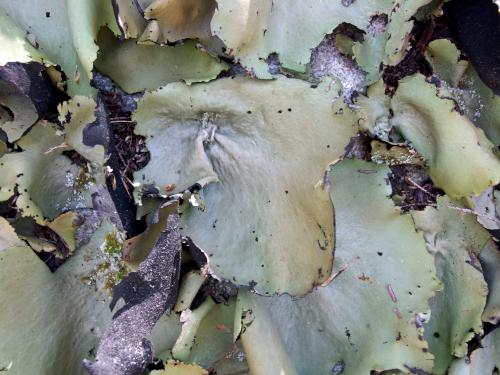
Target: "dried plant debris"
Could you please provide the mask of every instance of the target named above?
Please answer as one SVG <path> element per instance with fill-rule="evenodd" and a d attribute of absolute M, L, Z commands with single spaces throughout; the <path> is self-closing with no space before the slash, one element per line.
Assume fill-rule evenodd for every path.
<path fill-rule="evenodd" d="M 391 167 L 391 173 L 389 179 L 392 189 L 392 193 L 391 197 L 396 204 L 405 212 L 412 210 L 422 210 L 429 206 L 435 206 L 437 201 L 437 197 L 444 194 L 443 191 L 435 187 L 429 177 L 426 169 L 422 166 L 411 164 L 395 165 Z"/>
<path fill-rule="evenodd" d="M 182 218 L 183 233 L 188 236 L 209 255 L 211 268 L 215 274 L 237 284 L 252 285 L 258 292 L 268 294 L 288 292 L 295 295 L 303 294 L 329 277 L 333 252 L 333 212 L 329 196 L 322 186 L 326 168 L 343 154 L 345 145 L 356 130 L 348 108 L 334 112 L 328 95 L 319 90 L 312 89 L 305 82 L 284 78 L 273 81 L 256 81 L 243 78 L 219 79 L 211 84 L 191 86 L 173 84 L 143 97 L 139 102 L 138 109 L 133 119 L 137 122 L 136 132 L 146 137 L 151 160 L 145 168 L 135 173 L 137 187 L 154 185 L 161 194 L 169 195 L 182 192 L 196 184 L 201 186 L 205 210 L 194 207 L 185 207 Z M 310 105 L 317 109 L 312 113 L 308 111 Z M 289 255 L 282 255 L 285 248 Z M 306 152 L 310 157 L 302 158 Z"/>
<path fill-rule="evenodd" d="M 96 355 L 95 361 L 85 361 L 84 365 L 90 374 L 101 375 L 140 375 L 153 359 L 153 348 L 150 342 L 146 338 L 151 332 L 156 323 L 167 310 L 173 307 L 177 297 L 180 266 L 181 236 L 179 230 L 179 216 L 177 212 L 177 203 L 162 209 L 171 211 L 165 228 L 145 261 L 139 265 L 137 271 L 131 272 L 118 284 L 113 288 L 113 299 L 111 303 L 111 310 L 122 297 L 125 304 L 116 311 L 100 342 Z"/>
<path fill-rule="evenodd" d="M 114 148 L 117 158 L 120 179 L 125 187 L 128 195 L 131 195 L 133 190 L 133 173 L 142 168 L 149 162 L 150 156 L 145 144 L 145 138 L 135 133 L 134 131 L 136 124 L 132 119 L 132 113 L 136 108 L 136 101 L 137 97 L 126 94 L 113 84 L 109 79 L 99 75 L 99 83 L 107 82 L 107 85 L 98 85 L 108 114 L 109 126 L 114 142 Z"/>

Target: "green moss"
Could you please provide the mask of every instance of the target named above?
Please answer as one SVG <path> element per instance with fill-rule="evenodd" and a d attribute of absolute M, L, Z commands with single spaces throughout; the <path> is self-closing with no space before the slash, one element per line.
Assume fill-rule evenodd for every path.
<path fill-rule="evenodd" d="M 112 290 L 116 284 L 118 284 L 130 271 L 126 265 L 122 262 L 119 262 L 117 271 L 113 271 L 106 274 L 106 280 L 104 286 L 105 289 Z"/>
<path fill-rule="evenodd" d="M 108 269 L 110 268 L 110 264 L 106 262 L 99 264 L 95 267 L 95 271 L 98 272 L 103 272 Z"/>
<path fill-rule="evenodd" d="M 117 254 L 121 253 L 122 249 L 122 243 L 121 239 L 116 232 L 111 232 L 106 235 L 103 250 L 104 253 L 109 254 Z"/>
<path fill-rule="evenodd" d="M 81 191 L 88 190 L 89 186 L 96 183 L 96 181 L 92 174 L 87 171 L 83 169 L 80 173 L 76 178 L 74 184 L 74 188 L 79 191 Z"/>

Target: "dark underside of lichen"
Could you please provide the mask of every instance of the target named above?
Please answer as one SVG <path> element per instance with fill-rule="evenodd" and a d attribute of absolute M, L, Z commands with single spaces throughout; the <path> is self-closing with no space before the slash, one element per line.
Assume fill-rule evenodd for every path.
<path fill-rule="evenodd" d="M 420 73 L 428 77 L 432 75 L 432 70 L 424 55 L 424 52 L 431 41 L 443 38 L 452 39 L 446 17 L 442 16 L 437 18 L 433 17 L 424 22 L 415 21 L 415 25 L 409 37 L 410 49 L 401 62 L 395 66 L 389 66 L 385 67 L 382 77 L 386 86 L 386 93 L 392 95 L 396 90 L 398 85 L 398 81 L 405 77 L 416 73 Z"/>

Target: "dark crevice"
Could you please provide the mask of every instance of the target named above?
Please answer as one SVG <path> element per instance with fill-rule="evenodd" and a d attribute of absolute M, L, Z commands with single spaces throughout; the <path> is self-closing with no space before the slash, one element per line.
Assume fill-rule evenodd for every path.
<path fill-rule="evenodd" d="M 451 0 L 443 6 L 444 16 L 449 26 L 451 35 L 452 35 L 457 46 L 473 65 L 482 81 L 493 90 L 496 95 L 500 95 L 500 81 L 498 77 L 500 76 L 500 14 L 497 5 L 491 0 Z"/>
<path fill-rule="evenodd" d="M 87 132 L 84 132 L 84 142 L 88 144 L 96 144 L 104 141 L 106 152 L 109 157 L 106 164 L 112 169 L 112 173 L 106 177 L 106 185 L 114 202 L 121 219 L 128 238 L 132 237 L 142 232 L 145 228 L 144 220 L 136 221 L 136 206 L 133 196 L 133 176 L 134 172 L 143 168 L 150 161 L 150 155 L 145 143 L 145 138 L 134 133 L 135 124 L 132 120 L 132 114 L 136 107 L 135 96 L 126 94 L 121 90 L 108 78 L 95 71 L 93 85 L 99 90 L 98 97 L 98 104 L 102 106 L 102 113 L 97 112 L 97 119 L 95 129 L 90 125 L 86 128 Z M 105 137 L 102 133 L 102 121 L 107 124 Z"/>
<path fill-rule="evenodd" d="M 434 186 L 425 167 L 410 164 L 408 165 L 398 165 L 390 167 L 391 171 L 389 178 L 392 190 L 392 197 L 396 205 L 400 207 L 405 212 L 412 210 L 422 210 L 431 205 L 436 205 L 437 197 L 444 194 L 444 191 Z"/>
<path fill-rule="evenodd" d="M 42 251 L 38 252 L 33 250 L 38 257 L 42 260 L 49 269 L 52 272 L 56 272 L 57 269 L 62 265 L 63 265 L 66 260 L 61 258 L 57 257 L 55 252 L 48 252 Z"/>
<path fill-rule="evenodd" d="M 64 92 L 56 88 L 50 79 L 45 68 L 42 64 L 34 62 L 28 63 L 9 63 L 0 68 L 0 80 L 13 84 L 20 94 L 24 95 L 32 101 L 40 120 L 46 120 L 59 124 L 57 106 L 61 103 L 69 99 L 69 96 Z M 15 115 L 8 109 L 7 109 L 12 116 Z"/>
<path fill-rule="evenodd" d="M 468 349 L 467 358 L 468 356 L 469 358 L 473 351 L 477 349 L 482 348 L 481 342 L 483 338 L 494 330 L 496 329 L 500 329 L 500 324 L 495 324 L 497 325 L 487 322 L 483 322 L 483 333 L 474 335 L 474 336 L 468 343 Z"/>
<path fill-rule="evenodd" d="M 409 36 L 410 48 L 401 62 L 395 66 L 386 66 L 383 72 L 382 77 L 386 86 L 386 94 L 393 95 L 398 86 L 398 81 L 405 77 L 416 73 L 420 73 L 428 77 L 432 75 L 432 70 L 430 65 L 426 59 L 424 53 L 429 43 L 434 40 L 442 38 L 450 38 L 449 28 L 444 17 L 431 17 L 428 21 L 420 22 L 415 20 L 413 29 Z"/>

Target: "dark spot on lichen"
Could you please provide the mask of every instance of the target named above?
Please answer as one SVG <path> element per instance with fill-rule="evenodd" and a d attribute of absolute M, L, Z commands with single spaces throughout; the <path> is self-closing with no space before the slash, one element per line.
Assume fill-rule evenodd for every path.
<path fill-rule="evenodd" d="M 344 361 L 340 360 L 337 362 L 336 362 L 331 371 L 332 373 L 333 374 L 338 375 L 343 373 L 345 368 L 345 364 Z"/>
<path fill-rule="evenodd" d="M 430 373 L 422 369 L 415 367 L 411 367 L 405 364 L 404 366 L 410 373 L 418 375 L 430 375 Z"/>

